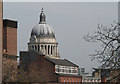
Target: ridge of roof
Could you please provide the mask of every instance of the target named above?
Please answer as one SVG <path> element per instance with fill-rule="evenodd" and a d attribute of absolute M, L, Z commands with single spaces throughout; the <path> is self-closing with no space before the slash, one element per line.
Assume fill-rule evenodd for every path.
<path fill-rule="evenodd" d="M 55 64 L 59 65 L 68 66 L 78 67 L 79 66 L 75 64 L 66 59 L 55 59 L 47 57 L 45 58 Z"/>

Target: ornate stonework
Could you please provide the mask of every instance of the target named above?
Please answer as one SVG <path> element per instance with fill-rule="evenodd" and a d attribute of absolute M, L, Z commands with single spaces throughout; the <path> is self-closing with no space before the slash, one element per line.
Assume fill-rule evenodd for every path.
<path fill-rule="evenodd" d="M 47 24 L 46 23 L 46 16 L 43 12 L 43 8 L 42 11 L 40 15 L 40 20 L 39 24 L 38 24 L 34 27 L 33 28 L 31 32 L 30 42 L 28 44 L 28 50 L 34 50 L 38 52 L 41 52 L 47 56 L 51 58 L 59 59 L 60 58 L 58 50 L 58 43 L 56 41 L 55 34 L 52 28 L 52 27 Z"/>

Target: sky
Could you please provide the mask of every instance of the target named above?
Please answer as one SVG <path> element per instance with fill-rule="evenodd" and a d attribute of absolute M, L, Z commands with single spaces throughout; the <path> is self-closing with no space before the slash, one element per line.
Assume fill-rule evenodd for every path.
<path fill-rule="evenodd" d="M 42 8 L 44 8 L 44 13 L 46 14 L 47 24 L 51 26 L 54 29 L 56 38 L 58 43 L 59 53 L 61 57 L 62 58 L 67 59 L 78 65 L 81 69 L 82 68 L 84 67 L 86 70 L 86 72 L 91 72 L 93 67 L 98 67 L 99 65 L 98 61 L 97 60 L 91 61 L 89 54 L 94 54 L 95 50 L 100 50 L 100 44 L 98 43 L 92 43 L 86 42 L 83 38 L 84 35 L 89 34 L 87 33 L 93 34 L 93 32 L 97 30 L 97 25 L 100 24 L 106 25 L 109 26 L 116 21 L 117 21 L 118 15 L 118 3 L 116 2 L 4 2 L 3 5 L 3 18 L 5 19 L 9 19 L 18 21 L 18 29 L 17 33 L 18 33 L 17 37 L 18 45 L 17 43 L 18 49 L 18 57 L 19 55 L 19 51 L 27 51 L 28 46 L 27 45 L 28 42 L 30 37 L 32 28 L 37 24 L 39 23 L 39 16 Z"/>
<path fill-rule="evenodd" d="M 3 0 L 5 2 L 119 2 L 119 0 L 56 0 L 58 1 L 54 0 Z M 2 0 L 0 0 L 1 2 Z"/>

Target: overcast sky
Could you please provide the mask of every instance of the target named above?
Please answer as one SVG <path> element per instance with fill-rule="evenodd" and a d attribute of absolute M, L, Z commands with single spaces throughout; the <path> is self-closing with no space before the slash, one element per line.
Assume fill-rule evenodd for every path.
<path fill-rule="evenodd" d="M 47 18 L 47 24 L 48 24 L 54 28 L 52 29 L 54 29 L 57 41 L 59 43 L 58 48 L 59 46 L 59 53 L 61 57 L 61 58 L 65 58 L 82 67 L 86 68 L 86 72 L 90 72 L 92 69 L 90 68 L 96 67 L 100 64 L 96 61 L 91 61 L 89 54 L 93 54 L 95 50 L 99 50 L 100 49 L 99 44 L 91 43 L 86 42 L 82 37 L 88 33 L 94 34 L 92 33 L 97 29 L 97 25 L 100 24 L 111 26 L 109 25 L 115 22 L 112 21 L 117 21 L 118 15 L 118 3 L 116 2 L 106 2 L 101 3 L 95 2 L 85 2 L 87 3 L 79 2 L 75 3 L 71 2 L 63 3 L 62 2 L 56 3 L 57 2 L 51 3 L 53 2 L 49 3 L 31 2 L 32 3 L 26 2 L 21 3 L 11 2 L 4 2 L 3 7 L 4 7 L 3 12 L 4 13 L 3 16 L 4 19 L 10 19 L 18 21 L 18 39 L 17 37 L 18 45 L 18 54 L 19 56 L 19 51 L 26 51 L 28 46 L 27 45 L 27 44 L 29 41 L 30 36 L 32 28 L 39 22 L 39 17 L 41 10 L 42 6 L 43 8 Z"/>

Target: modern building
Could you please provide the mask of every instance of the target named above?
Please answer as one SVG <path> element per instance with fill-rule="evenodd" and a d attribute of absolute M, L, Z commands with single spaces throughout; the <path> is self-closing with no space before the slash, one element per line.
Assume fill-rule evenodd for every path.
<path fill-rule="evenodd" d="M 88 73 L 85 72 L 85 68 L 80 68 L 80 74 L 82 77 L 82 84 L 86 83 L 84 84 L 88 83 L 93 84 L 91 83 L 99 84 L 101 81 L 101 76 L 98 75 L 98 72 L 94 71 L 92 74 Z M 96 76 L 96 74 L 97 74 L 97 75 Z"/>
<path fill-rule="evenodd" d="M 20 54 L 20 71 L 22 67 L 26 73 L 27 72 L 28 75 L 27 76 L 28 80 L 21 79 L 24 81 L 31 82 L 36 82 L 53 83 L 70 83 L 68 82 L 78 83 L 80 84 L 82 82 L 82 78 L 79 74 L 79 66 L 73 63 L 66 59 L 61 59 L 59 55 L 58 47 L 58 43 L 56 41 L 55 33 L 51 26 L 46 23 L 46 16 L 43 11 L 43 8 L 40 15 L 40 20 L 38 24 L 34 26 L 31 32 L 30 41 L 28 44 L 28 51 L 21 51 Z"/>
<path fill-rule="evenodd" d="M 101 83 L 101 78 L 99 77 L 87 76 L 88 77 L 84 77 L 82 78 L 82 82 L 83 84 L 86 83 L 92 83 L 90 84 L 95 83 L 97 84 Z"/>

